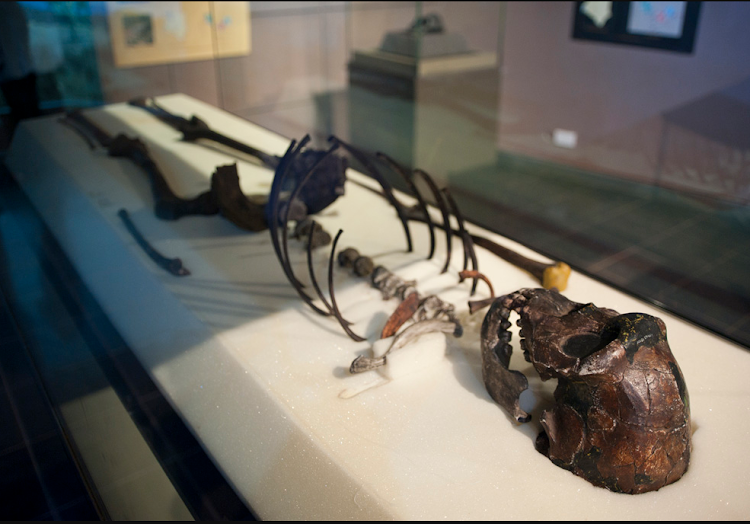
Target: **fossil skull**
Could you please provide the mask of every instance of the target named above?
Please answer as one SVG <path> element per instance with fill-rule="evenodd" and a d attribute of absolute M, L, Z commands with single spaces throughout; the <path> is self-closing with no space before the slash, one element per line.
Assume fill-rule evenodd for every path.
<path fill-rule="evenodd" d="M 678 365 L 667 343 L 665 325 L 661 319 L 640 313 L 620 314 L 613 310 L 570 301 L 554 289 L 523 289 L 496 299 L 485 317 L 482 328 L 483 379 L 490 395 L 518 422 L 527 422 L 531 417 L 519 407 L 519 396 L 529 386 L 526 377 L 520 372 L 508 369 L 511 353 L 508 317 L 511 311 L 518 312 L 522 351 L 542 379 L 558 378 L 554 407 L 543 412 L 540 421 L 543 429 L 536 441 L 536 448 L 557 465 L 609 490 L 634 494 L 656 490 L 679 479 L 688 468 L 691 434 L 688 393 Z"/>

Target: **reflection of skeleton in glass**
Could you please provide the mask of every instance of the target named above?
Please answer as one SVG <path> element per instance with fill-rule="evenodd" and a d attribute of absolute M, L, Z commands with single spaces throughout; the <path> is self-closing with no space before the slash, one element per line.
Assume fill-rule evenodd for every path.
<path fill-rule="evenodd" d="M 123 27 L 125 32 L 125 39 L 126 45 L 131 47 L 144 44 L 149 45 L 154 44 L 152 23 L 151 16 L 146 14 L 139 15 L 124 15 L 122 18 Z"/>

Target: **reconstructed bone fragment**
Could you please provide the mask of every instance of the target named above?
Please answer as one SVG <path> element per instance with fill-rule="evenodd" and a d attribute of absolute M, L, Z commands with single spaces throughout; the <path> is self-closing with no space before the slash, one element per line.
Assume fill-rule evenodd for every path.
<path fill-rule="evenodd" d="M 350 367 L 350 373 L 354 374 L 372 370 L 385 365 L 387 361 L 388 354 L 405 346 L 420 336 L 428 333 L 441 332 L 459 337 L 461 333 L 461 327 L 453 322 L 436 319 L 430 320 L 423 320 L 413 324 L 405 329 L 395 337 L 393 342 L 383 356 L 378 358 L 373 358 L 362 356 L 357 357 L 352 363 Z"/>
<path fill-rule="evenodd" d="M 372 286 L 381 291 L 384 301 L 396 297 L 402 301 L 386 323 L 381 334 L 381 339 L 389 338 L 397 333 L 405 323 L 411 321 L 415 322 L 395 337 L 392 344 L 382 356 L 375 358 L 360 356 L 351 363 L 350 372 L 354 374 L 372 370 L 385 365 L 387 354 L 404 346 L 424 334 L 434 332 L 450 333 L 457 337 L 462 335 L 463 330 L 454 313 L 455 307 L 434 295 L 422 298 L 417 291 L 415 281 L 407 281 L 382 266 L 377 266 L 372 270 L 371 279 Z M 370 258 L 361 256 L 355 248 L 348 248 L 339 253 L 339 264 L 344 267 L 350 267 L 357 273 L 357 262 Z"/>
<path fill-rule="evenodd" d="M 381 332 L 380 338 L 384 339 L 395 335 L 401 327 L 415 315 L 420 305 L 420 296 L 415 292 L 408 295 L 399 305 L 389 318 Z"/>
<path fill-rule="evenodd" d="M 570 301 L 555 290 L 524 289 L 495 299 L 485 318 L 482 327 L 483 378 L 490 396 L 518 422 L 527 422 L 531 417 L 519 407 L 518 397 L 527 387 L 526 377 L 520 372 L 508 369 L 511 353 L 508 317 L 511 311 L 518 312 L 522 350 L 542 379 L 558 378 L 554 407 L 543 412 L 540 421 L 543 429 L 536 441 L 537 449 L 555 463 L 594 484 L 614 491 L 635 494 L 656 490 L 679 479 L 687 469 L 691 450 L 691 429 L 688 392 L 680 370 L 667 342 L 665 325 L 660 319 L 641 313 L 620 314 L 613 310 Z"/>

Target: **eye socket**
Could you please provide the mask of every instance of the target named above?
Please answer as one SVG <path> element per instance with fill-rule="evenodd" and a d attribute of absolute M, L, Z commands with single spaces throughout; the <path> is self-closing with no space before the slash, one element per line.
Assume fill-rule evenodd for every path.
<path fill-rule="evenodd" d="M 583 358 L 596 352 L 602 349 L 619 336 L 619 329 L 613 329 L 609 328 L 600 333 L 587 333 L 570 337 L 562 346 L 563 353 L 574 358 Z"/>

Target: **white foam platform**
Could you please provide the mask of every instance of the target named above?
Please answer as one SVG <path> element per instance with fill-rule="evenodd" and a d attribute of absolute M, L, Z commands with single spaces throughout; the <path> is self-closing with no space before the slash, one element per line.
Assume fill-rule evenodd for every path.
<path fill-rule="evenodd" d="M 555 384 L 541 384 L 516 350 L 511 366 L 528 373 L 532 391 L 521 399 L 534 416 L 532 423 L 517 427 L 487 395 L 481 379 L 479 333 L 483 312 L 470 317 L 466 311 L 469 283 L 455 284 L 462 261 L 460 243 L 456 240 L 450 275 L 439 276 L 445 239 L 440 235 L 435 260 L 423 262 L 428 246 L 426 226 L 412 225 L 416 253 L 407 254 L 400 224 L 384 199 L 350 182 L 345 195 L 318 218 L 331 233 L 345 228 L 340 247 L 353 246 L 407 278 L 416 278 L 421 292 L 437 291 L 460 308 L 466 333 L 462 339 L 448 341 L 445 357 L 423 353 L 429 366 L 344 400 L 339 394 L 363 389 L 373 377 L 347 375 L 350 361 L 369 350 L 368 342 L 352 342 L 333 319 L 318 316 L 303 304 L 286 280 L 274 254 L 269 233 L 245 233 L 221 217 L 188 217 L 173 223 L 154 218 L 150 190 L 144 175 L 131 162 L 92 152 L 79 136 L 50 117 L 21 123 L 5 161 L 119 332 L 237 491 L 262 519 L 737 519 L 750 517 L 750 379 L 750 352 L 578 273 L 571 275 L 566 297 L 626 312 L 639 311 L 659 316 L 667 323 L 669 343 L 681 367 L 689 389 L 694 430 L 692 462 L 685 477 L 657 492 L 634 496 L 611 493 L 557 467 L 533 449 L 540 410 L 537 399 L 549 397 Z M 233 162 L 224 152 L 178 141 L 178 133 L 142 110 L 119 104 L 86 113 L 111 132 L 124 131 L 144 137 L 164 172 L 180 174 L 169 183 L 186 197 L 207 189 L 214 166 Z M 269 152 L 282 154 L 290 141 L 185 95 L 159 97 L 158 102 L 171 111 L 187 116 L 197 114 L 215 128 Z M 356 331 L 374 339 L 396 302 L 383 302 L 369 284 L 338 271 L 337 300 Z M 178 279 L 155 266 L 134 242 L 115 213 L 124 206 L 140 228 L 166 256 L 180 257 L 193 275 Z M 491 278 L 498 294 L 536 285 L 529 275 L 479 249 L 480 269 Z M 245 193 L 268 192 L 273 173 L 249 162 L 239 162 L 240 179 Z M 300 279 L 306 276 L 302 246 L 292 240 L 291 250 Z M 532 252 L 499 236 L 470 227 L 528 255 Z M 315 254 L 323 283 L 328 252 Z M 370 179 L 350 171 L 350 179 L 374 186 Z M 480 282 L 480 297 L 488 293 Z"/>

